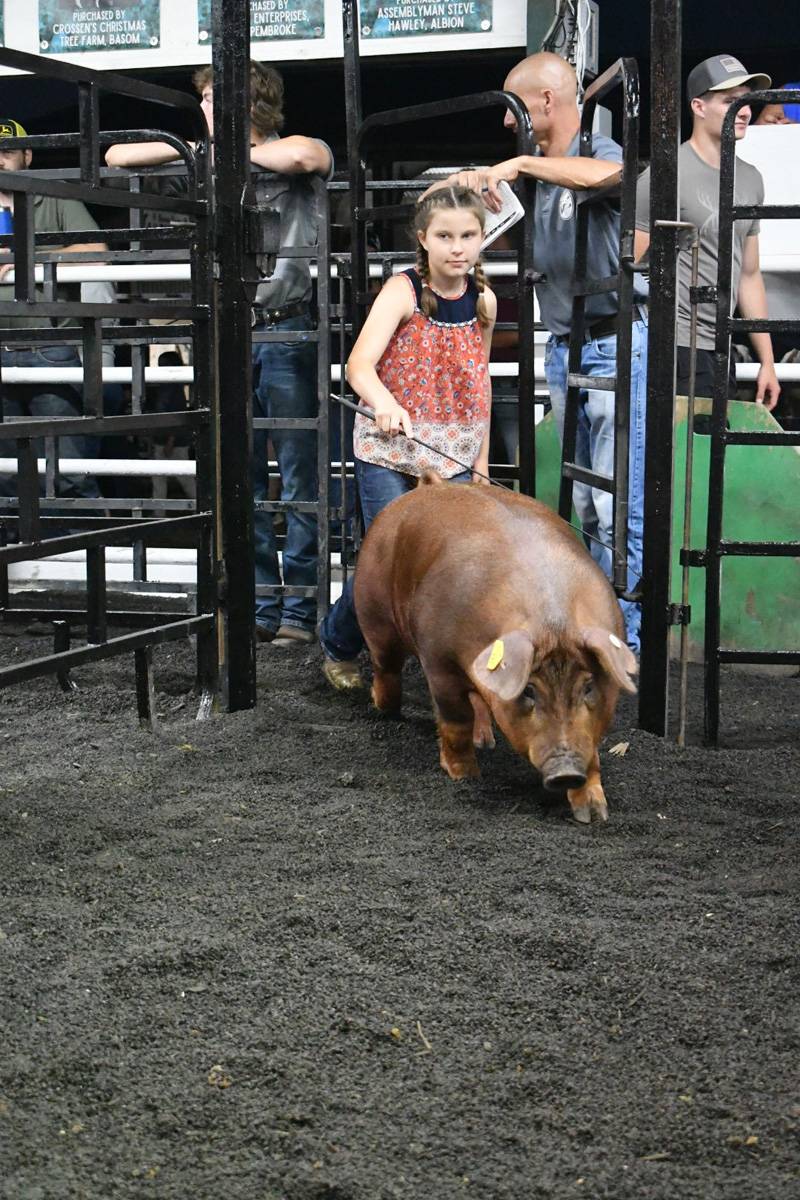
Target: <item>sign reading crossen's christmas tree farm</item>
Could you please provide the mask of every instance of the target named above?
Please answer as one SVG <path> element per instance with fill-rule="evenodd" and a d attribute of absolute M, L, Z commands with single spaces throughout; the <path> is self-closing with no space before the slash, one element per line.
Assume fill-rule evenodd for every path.
<path fill-rule="evenodd" d="M 110 4 L 105 0 L 39 0 L 39 26 L 40 48 L 43 53 L 58 54 L 115 50 L 151 49 L 160 45 L 160 0 L 138 0 L 134 3 Z"/>
<path fill-rule="evenodd" d="M 250 36 L 252 41 L 315 39 L 325 37 L 324 0 L 250 0 Z M 198 40 L 202 45 L 211 41 L 211 0 L 198 0 Z"/>
<path fill-rule="evenodd" d="M 444 34 L 485 33 L 492 29 L 493 0 L 399 0 L 393 3 L 385 3 L 380 0 L 360 0 L 361 35 L 366 38 L 405 37 L 419 35 Z"/>

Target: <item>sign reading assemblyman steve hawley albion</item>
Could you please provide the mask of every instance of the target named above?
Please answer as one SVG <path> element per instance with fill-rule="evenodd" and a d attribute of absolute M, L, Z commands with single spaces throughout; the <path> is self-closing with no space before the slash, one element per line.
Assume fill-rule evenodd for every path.
<path fill-rule="evenodd" d="M 360 0 L 361 36 L 367 38 L 409 37 L 414 35 L 485 33 L 492 29 L 493 0 L 396 0 L 392 3 L 386 3 L 379 0 Z"/>

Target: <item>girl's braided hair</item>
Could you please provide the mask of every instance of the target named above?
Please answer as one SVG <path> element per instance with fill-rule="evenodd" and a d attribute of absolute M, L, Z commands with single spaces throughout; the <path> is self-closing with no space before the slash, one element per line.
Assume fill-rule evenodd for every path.
<path fill-rule="evenodd" d="M 437 296 L 430 286 L 430 275 L 427 251 L 420 242 L 417 235 L 426 231 L 435 212 L 441 209 L 463 209 L 474 213 L 483 231 L 485 224 L 486 210 L 478 194 L 470 188 L 460 185 L 456 185 L 435 191 L 417 204 L 412 225 L 414 237 L 417 243 L 416 256 L 416 268 L 423 284 L 420 307 L 424 315 L 435 318 L 438 308 Z M 476 313 L 479 323 L 483 328 L 490 323 L 483 292 L 487 283 L 482 263 L 479 258 L 474 266 L 474 277 L 478 294 Z"/>

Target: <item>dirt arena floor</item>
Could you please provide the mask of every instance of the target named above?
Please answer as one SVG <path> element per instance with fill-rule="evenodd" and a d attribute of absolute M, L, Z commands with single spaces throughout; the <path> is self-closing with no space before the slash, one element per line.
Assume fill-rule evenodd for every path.
<path fill-rule="evenodd" d="M 405 720 L 383 720 L 362 701 L 328 694 L 316 650 L 259 648 L 259 709 L 196 723 L 191 646 L 156 651 L 159 731 L 143 732 L 136 722 L 132 659 L 79 669 L 73 696 L 46 679 L 0 692 L 0 888 L 0 1195 L 7 1200 L 385 1200 L 608 1198 L 612 1200 L 786 1200 L 800 1196 L 800 1062 L 797 814 L 799 678 L 725 672 L 723 750 L 681 749 L 635 729 L 635 701 L 623 703 L 601 753 L 612 818 L 605 828 L 576 826 L 562 803 L 535 791 L 529 770 L 504 747 L 482 754 L 483 780 L 454 785 L 440 772 L 425 684 L 411 671 Z M 0 662 L 42 653 L 43 641 L 2 627 Z M 607 752 L 621 741 L 630 745 L 622 758 Z"/>

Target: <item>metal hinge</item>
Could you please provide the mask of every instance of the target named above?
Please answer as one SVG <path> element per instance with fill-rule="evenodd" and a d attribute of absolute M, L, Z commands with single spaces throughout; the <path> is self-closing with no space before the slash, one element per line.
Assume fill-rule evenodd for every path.
<path fill-rule="evenodd" d="M 667 608 L 668 625 L 684 625 L 688 626 L 691 622 L 691 605 L 673 604 L 669 604 Z"/>

